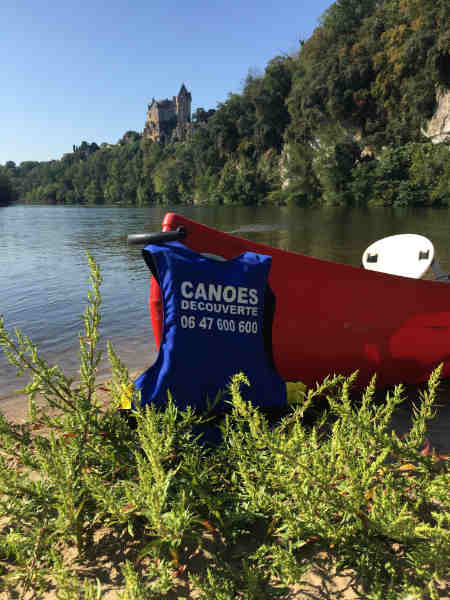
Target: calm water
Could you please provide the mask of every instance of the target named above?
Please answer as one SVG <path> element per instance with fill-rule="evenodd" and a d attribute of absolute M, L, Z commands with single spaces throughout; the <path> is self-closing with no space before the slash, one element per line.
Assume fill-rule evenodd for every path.
<path fill-rule="evenodd" d="M 103 338 L 113 341 L 122 358 L 131 369 L 142 369 L 153 362 L 155 353 L 147 306 L 149 275 L 138 248 L 126 246 L 126 234 L 158 230 L 167 207 L 146 208 L 57 206 L 20 206 L 0 207 L 0 314 L 4 315 L 7 328 L 11 330 L 17 327 L 39 344 L 43 355 L 51 362 L 56 361 L 74 376 L 77 371 L 78 333 L 82 327 L 81 315 L 84 309 L 88 288 L 88 271 L 85 253 L 88 249 L 100 265 L 103 277 L 102 293 L 103 303 L 101 331 Z M 387 235 L 398 233 L 419 233 L 431 238 L 443 267 L 450 271 L 450 253 L 449 242 L 450 210 L 373 209 L 369 211 L 341 209 L 259 208 L 237 207 L 175 207 L 177 211 L 206 224 L 256 241 L 318 257 L 359 266 L 362 253 L 369 243 Z M 0 352 L 0 399 L 26 383 L 15 378 L 14 371 Z M 107 368 L 106 361 L 102 366 L 103 373 Z"/>

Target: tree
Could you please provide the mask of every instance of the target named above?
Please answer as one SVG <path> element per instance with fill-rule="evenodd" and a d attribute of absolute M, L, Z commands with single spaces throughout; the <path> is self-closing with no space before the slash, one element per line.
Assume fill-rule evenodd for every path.
<path fill-rule="evenodd" d="M 379 0 L 336 0 L 325 12 L 321 18 L 321 23 L 323 27 L 332 31 L 335 36 L 346 36 L 353 33 L 357 34 L 357 30 L 361 25 L 362 20 L 370 16 L 373 12 Z"/>
<path fill-rule="evenodd" d="M 193 113 L 192 118 L 192 122 L 196 124 L 205 123 L 207 123 L 210 118 L 214 115 L 216 111 L 213 109 L 206 111 L 201 107 L 200 107 Z"/>
<path fill-rule="evenodd" d="M 126 144 L 138 141 L 141 139 L 142 135 L 135 131 L 131 130 L 128 130 L 118 142 L 120 144 Z"/>
<path fill-rule="evenodd" d="M 11 203 L 16 199 L 16 195 L 14 190 L 10 179 L 7 174 L 0 171 L 0 205 L 7 205 Z"/>
<path fill-rule="evenodd" d="M 97 181 L 93 180 L 88 184 L 85 190 L 84 195 L 87 203 L 92 204 L 98 204 L 103 202 L 104 198 L 103 193 Z"/>

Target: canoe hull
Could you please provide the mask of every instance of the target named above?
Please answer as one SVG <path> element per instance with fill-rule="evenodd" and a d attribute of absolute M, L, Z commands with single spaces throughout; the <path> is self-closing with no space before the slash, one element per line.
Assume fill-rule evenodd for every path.
<path fill-rule="evenodd" d="M 450 285 L 439 282 L 418 280 L 366 270 L 278 249 L 221 232 L 174 213 L 168 213 L 163 220 L 162 231 L 172 231 L 181 226 L 187 230 L 187 236 L 182 242 L 197 252 L 215 253 L 230 259 L 248 250 L 273 256 L 269 284 L 276 298 L 272 335 L 273 355 L 278 372 L 285 381 L 302 381 L 311 386 L 329 374 L 336 373 L 347 375 L 359 370 L 358 384 L 364 387 L 376 373 L 379 387 L 401 383 L 416 383 L 426 380 L 433 369 L 443 361 L 443 376 L 450 376 Z M 159 287 L 153 278 L 150 293 L 150 309 L 156 344 L 160 345 L 163 322 L 162 308 Z"/>

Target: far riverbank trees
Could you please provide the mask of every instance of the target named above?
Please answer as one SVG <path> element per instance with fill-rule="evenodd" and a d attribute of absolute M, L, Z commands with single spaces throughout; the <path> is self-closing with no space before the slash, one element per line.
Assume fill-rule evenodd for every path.
<path fill-rule="evenodd" d="M 156 203 L 174 205 L 182 203 L 229 204 L 293 204 L 312 205 L 447 206 L 450 198 L 450 142 L 433 143 L 423 134 L 436 109 L 438 96 L 450 91 L 450 4 L 444 0 L 337 0 L 323 15 L 320 24 L 307 41 L 301 40 L 298 52 L 273 58 L 261 74 L 249 73 L 239 94 L 232 94 L 214 110 L 196 109 L 186 141 L 159 145 L 130 130 L 114 145 L 82 142 L 59 160 L 42 163 L 27 161 L 18 166 L 8 163 L 2 169 L 9 178 L 20 201 L 27 202 L 145 205 Z"/>
<path fill-rule="evenodd" d="M 0 206 L 4 206 L 9 204 L 13 202 L 16 198 L 16 194 L 14 188 L 5 168 L 0 167 Z"/>

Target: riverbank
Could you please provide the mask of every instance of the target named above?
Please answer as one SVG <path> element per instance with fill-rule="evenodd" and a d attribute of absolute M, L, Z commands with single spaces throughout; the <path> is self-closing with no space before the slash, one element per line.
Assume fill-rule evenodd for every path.
<path fill-rule="evenodd" d="M 436 417 L 428 422 L 427 437 L 431 448 L 435 449 L 438 454 L 450 454 L 450 380 L 446 379 L 441 383 L 436 410 Z M 409 386 L 405 391 L 407 398 L 403 404 L 399 406 L 393 416 L 392 425 L 398 435 L 403 435 L 410 429 L 413 415 L 413 408 L 419 401 L 420 386 Z M 27 421 L 27 397 L 20 393 L 12 393 L 2 394 L 0 389 L 0 411 L 10 420 L 16 423 L 23 423 Z M 110 400 L 107 385 L 111 374 L 105 368 L 97 379 L 97 396 L 101 406 L 107 406 Z M 138 377 L 143 369 L 130 368 L 130 376 L 132 380 Z M 148 365 L 152 364 L 156 357 L 156 350 L 152 351 Z M 377 394 L 380 400 L 385 397 L 385 390 L 380 390 Z"/>
<path fill-rule="evenodd" d="M 28 422 L 28 404 L 27 397 L 21 393 L 9 394 L 2 397 L 1 392 L 0 393 L 0 412 L 9 420 L 14 423 L 21 424 Z M 101 407 L 105 407 L 109 405 L 110 401 L 110 394 L 107 386 L 110 379 L 110 374 L 105 373 L 103 376 L 98 378 L 96 391 L 98 400 Z M 139 375 L 141 371 L 134 371 L 129 374 L 133 380 Z M 39 396 L 36 401 L 39 405 Z"/>
<path fill-rule="evenodd" d="M 375 423 L 359 414 L 349 415 L 343 404 L 339 419 L 343 422 L 319 442 L 307 429 L 279 430 L 275 437 L 242 405 L 236 404 L 237 419 L 229 433 L 225 452 L 199 457 L 196 444 L 191 445 L 164 415 L 150 419 L 147 433 L 142 430 L 139 442 L 145 453 L 155 459 L 136 468 L 130 455 L 125 468 L 121 455 L 115 468 L 127 469 L 124 476 L 112 480 L 106 468 L 122 438 L 111 444 L 114 434 L 112 430 L 90 449 L 96 453 L 87 456 L 83 484 L 98 504 L 99 515 L 106 509 L 121 520 L 128 520 L 130 527 L 139 526 L 139 534 L 134 537 L 111 525 L 94 527 L 88 548 L 77 550 L 71 542 L 60 549 L 67 571 L 54 578 L 46 594 L 39 596 L 48 600 L 59 597 L 63 585 L 67 587 L 98 579 L 105 599 L 119 598 L 124 592 L 124 569 L 133 569 L 161 590 L 167 585 L 162 597 L 168 600 L 201 597 L 208 598 L 225 584 L 236 591 L 235 597 L 248 586 L 256 584 L 265 598 L 264 590 L 284 586 L 286 600 L 329 599 L 355 600 L 369 597 L 360 591 L 372 584 L 366 568 L 358 558 L 361 553 L 376 559 L 381 546 L 400 571 L 407 568 L 406 552 L 423 543 L 423 531 L 414 543 L 402 538 L 404 531 L 392 529 L 396 522 L 385 512 L 384 495 L 411 493 L 405 478 L 428 485 L 427 476 L 416 471 L 415 460 L 424 468 L 428 462 L 442 470 L 442 462 L 414 452 L 395 466 L 388 459 L 377 470 L 384 473 L 366 482 L 362 492 L 358 487 L 381 449 L 376 442 Z M 439 415 L 430 425 L 426 438 L 442 455 L 449 443 L 450 404 L 441 397 Z M 155 497 L 148 505 L 146 479 L 140 469 L 145 469 L 153 488 L 159 488 L 155 473 L 171 482 L 163 511 L 153 516 Z M 26 423 L 26 400 L 22 395 L 5 398 L 1 411 L 16 423 Z M 52 459 L 76 457 L 77 429 L 56 437 L 59 444 Z M 408 389 L 408 399 L 391 420 L 398 434 L 408 431 L 415 390 Z M 178 523 L 185 502 L 198 514 L 195 520 L 184 523 L 183 544 L 177 545 L 178 533 L 165 527 Z M 106 408 L 111 401 L 106 378 L 97 385 L 98 401 Z M 41 466 L 51 490 L 61 485 L 59 472 L 45 471 L 46 461 Z M 162 542 L 153 549 L 156 537 L 174 535 L 169 553 Z M 436 598 L 448 599 L 448 587 L 442 579 L 437 585 Z M 285 535 L 302 540 L 296 551 L 286 549 Z M 237 474 L 244 468 L 242 484 L 249 488 L 234 487 L 233 473 Z M 262 519 L 248 503 L 250 498 L 268 514 Z M 120 491 L 123 480 L 135 490 L 129 498 Z M 118 494 L 112 505 L 103 501 L 105 490 Z M 48 429 L 32 429 L 31 437 L 47 438 Z M 264 485 L 273 486 L 273 497 L 280 496 L 281 504 L 274 504 Z M 273 577 L 265 580 L 257 566 L 259 560 Z M 343 462 L 330 465 L 328 453 L 336 453 Z M 252 570 L 256 579 L 245 569 L 246 559 L 256 561 Z M 72 492 L 69 477 L 63 487 L 67 495 Z M 274 509 L 285 511 L 282 522 L 275 516 Z M 353 506 L 354 499 L 362 494 L 362 506 Z M 419 510 L 416 517 L 424 520 L 424 527 L 431 526 Z M 11 567 L 0 555 L 0 569 Z M 48 502 L 57 504 L 58 496 L 52 492 Z M 374 448 L 362 459 L 366 443 Z M 444 381 L 441 388 L 448 398 L 448 382 Z M 300 493 L 299 507 L 288 508 L 297 498 Z M 373 400 L 377 405 L 386 395 L 381 393 Z M 280 456 L 284 456 L 281 472 L 276 464 Z M 393 505 L 399 507 L 396 496 L 389 496 Z M 175 482 L 171 474 L 175 465 L 178 469 Z M 359 461 L 364 471 L 353 471 Z M 269 460 L 265 453 L 275 450 Z M 380 585 L 384 577 L 377 573 Z M 270 550 L 263 551 L 269 540 Z M 199 579 L 192 581 L 188 573 Z M 367 514 L 360 516 L 364 506 Z M 342 558 L 344 567 L 338 568 Z"/>
<path fill-rule="evenodd" d="M 427 439 L 431 448 L 435 449 L 437 454 L 450 455 L 450 378 L 441 382 L 436 409 L 436 417 L 428 422 Z M 397 408 L 392 419 L 392 427 L 398 435 L 403 435 L 410 429 L 413 415 L 414 405 L 418 404 L 420 391 L 422 386 L 410 386 L 405 389 L 406 401 Z M 0 410 L 6 418 L 16 423 L 25 423 L 27 419 L 27 399 L 25 395 L 17 393 L 2 394 L 0 389 Z M 110 401 L 107 385 L 111 375 L 109 371 L 104 369 L 97 379 L 97 396 L 101 406 L 107 406 Z M 144 369 L 133 367 L 130 371 L 130 376 L 133 381 Z M 149 357 L 148 366 L 156 359 L 156 351 L 154 348 Z M 376 397 L 381 401 L 385 396 L 386 390 L 379 390 Z"/>

